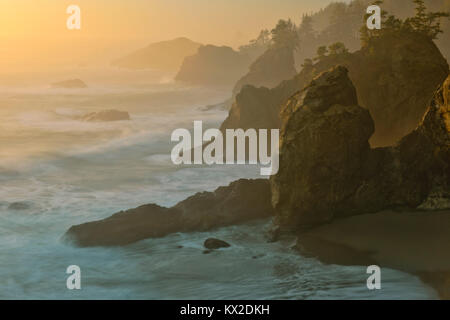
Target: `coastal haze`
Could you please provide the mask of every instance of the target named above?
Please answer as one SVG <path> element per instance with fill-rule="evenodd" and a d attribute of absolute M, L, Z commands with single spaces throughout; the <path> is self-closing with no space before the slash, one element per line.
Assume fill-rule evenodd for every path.
<path fill-rule="evenodd" d="M 409 204 L 440 210 L 446 203 L 447 185 L 439 180 L 436 188 L 422 171 L 409 179 L 398 179 L 396 154 L 409 161 L 404 172 L 413 166 L 426 172 L 440 172 L 443 161 L 435 160 L 448 145 L 431 151 L 411 138 L 428 158 L 421 158 L 396 143 L 419 126 L 433 98 L 437 106 L 448 91 L 435 92 L 448 76 L 450 20 L 442 20 L 443 33 L 435 39 L 413 31 L 372 35 L 374 43 L 362 41 L 360 31 L 369 1 L 290 0 L 0 0 L 0 299 L 436 299 L 447 297 L 433 279 L 425 282 L 422 274 L 391 257 L 382 255 L 382 290 L 367 290 L 367 266 L 379 261 L 359 257 L 359 247 L 353 250 L 351 232 L 344 237 L 333 228 L 332 219 L 362 214 L 355 221 L 340 220 L 345 229 L 365 225 L 365 210 L 383 213 L 372 218 L 382 231 L 385 218 L 394 224 L 404 218 L 397 211 L 394 219 L 385 210 L 410 210 Z M 175 165 L 171 160 L 171 132 L 182 127 L 192 131 L 194 121 L 203 121 L 203 129 L 280 129 L 282 140 L 289 141 L 288 122 L 297 135 L 289 143 L 303 155 L 298 158 L 283 142 L 280 173 L 268 181 L 260 176 L 260 165 Z M 386 8 L 402 19 L 415 14 L 412 0 L 386 1 Z M 341 110 L 297 116 L 291 105 L 303 105 L 303 91 L 313 105 Z M 304 247 L 293 232 L 283 233 L 284 225 L 300 226 L 303 218 L 320 226 L 305 234 Z M 82 290 L 66 289 L 66 268 L 76 264 L 82 269 Z M 66 8 L 74 3 L 81 8 L 81 30 L 68 30 Z M 360 251 L 376 252 L 379 229 L 373 229 Z M 431 10 L 450 10 L 450 0 L 428 0 Z M 223 239 L 231 246 L 221 249 L 207 247 L 205 239 Z M 301 185 L 303 176 L 320 189 L 310 193 Z M 430 125 L 421 131 L 446 142 L 446 133 L 432 134 L 425 130 L 444 126 Z M 332 258 L 349 249 L 350 262 Z M 388 182 L 376 180 L 372 173 L 381 169 Z M 368 194 L 354 192 L 360 184 L 369 185 Z M 351 120 L 331 117 L 347 112 L 355 116 Z M 324 118 L 332 123 L 315 132 Z M 161 212 L 173 214 L 169 224 Z M 308 131 L 297 129 L 298 118 Z M 276 194 L 279 198 L 263 197 L 264 192 Z M 323 245 L 326 241 L 340 243 L 334 247 Z M 433 226 L 447 227 L 433 220 Z M 422 163 L 435 164 L 431 170 Z M 252 195 L 252 187 L 262 192 Z M 403 260 L 410 259 L 407 249 Z"/>
<path fill-rule="evenodd" d="M 76 1 L 32 0 L 2 0 L 0 4 L 0 38 L 3 44 L 0 53 L 0 69 L 2 73 L 26 72 L 39 70 L 44 71 L 65 66 L 73 67 L 80 64 L 97 65 L 154 42 L 169 40 L 180 37 L 186 37 L 194 41 L 206 44 L 224 45 L 235 47 L 242 45 L 257 36 L 261 29 L 273 27 L 280 18 L 290 18 L 298 20 L 302 14 L 318 10 L 332 1 L 326 0 L 218 0 L 214 1 L 200 0 L 178 1 L 144 0 L 80 0 Z M 66 28 L 66 8 L 72 4 L 77 4 L 81 7 L 82 25 L 81 30 L 71 31 Z"/>

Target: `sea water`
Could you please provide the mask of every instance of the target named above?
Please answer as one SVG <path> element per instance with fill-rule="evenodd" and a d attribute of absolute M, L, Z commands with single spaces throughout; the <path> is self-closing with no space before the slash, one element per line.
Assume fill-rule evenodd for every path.
<path fill-rule="evenodd" d="M 208 127 L 219 127 L 227 112 L 213 108 L 203 112 L 203 107 L 224 101 L 230 95 L 230 88 L 191 87 L 173 83 L 169 76 L 153 71 L 126 71 L 106 68 L 100 69 L 79 68 L 60 72 L 0 77 L 0 299 L 436 299 L 437 294 L 413 275 L 382 268 L 382 290 L 368 291 L 366 268 L 331 265 L 325 265 L 314 259 L 303 257 L 291 249 L 295 238 L 276 243 L 268 243 L 264 233 L 271 221 L 262 221 L 200 233 L 177 233 L 158 239 L 148 239 L 125 247 L 109 248 L 77 248 L 62 242 L 61 237 L 71 225 L 104 218 L 118 211 L 149 203 L 170 206 L 197 192 L 209 191 L 240 178 L 260 178 L 257 166 L 174 166 L 170 159 L 170 133 L 177 128 L 191 127 L 194 120 L 202 120 Z M 132 121 L 87 123 L 77 119 L 80 115 L 107 109 L 129 111 Z M 48 83 L 80 76 L 88 85 L 88 89 L 52 89 Z M 66 285 L 66 270 L 69 265 L 78 265 L 81 269 L 81 290 L 67 290 Z M 230 243 L 232 247 L 203 255 L 203 241 L 209 237 L 220 238 Z"/>

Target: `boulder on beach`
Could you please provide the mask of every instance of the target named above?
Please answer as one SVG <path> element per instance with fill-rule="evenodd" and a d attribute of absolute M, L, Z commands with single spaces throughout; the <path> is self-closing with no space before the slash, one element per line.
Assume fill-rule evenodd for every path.
<path fill-rule="evenodd" d="M 205 240 L 204 245 L 205 248 L 211 250 L 230 247 L 230 244 L 222 240 L 214 238 L 207 238 L 209 239 Z"/>

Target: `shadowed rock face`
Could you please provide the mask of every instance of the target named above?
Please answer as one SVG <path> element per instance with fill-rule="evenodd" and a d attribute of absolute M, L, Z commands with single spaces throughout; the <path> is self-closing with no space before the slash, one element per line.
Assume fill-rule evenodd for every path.
<path fill-rule="evenodd" d="M 358 106 L 355 89 L 348 77 L 345 67 L 338 67 L 314 79 L 309 86 L 292 97 L 282 111 L 283 124 L 281 129 L 280 166 L 279 172 L 272 180 L 273 202 L 281 224 L 309 224 L 330 219 L 336 210 L 343 210 L 342 203 L 356 192 L 360 184 L 363 164 L 370 150 L 368 141 L 374 130 L 374 124 L 367 110 Z"/>
<path fill-rule="evenodd" d="M 185 57 L 190 56 L 196 53 L 201 44 L 192 41 L 186 38 L 176 38 L 178 39 L 153 43 L 146 47 L 138 50 L 116 60 L 111 63 L 114 66 L 132 69 L 144 69 L 149 68 L 158 70 L 177 71 L 180 67 Z"/>
<path fill-rule="evenodd" d="M 277 223 L 284 228 L 304 228 L 324 223 L 336 217 L 379 211 L 390 208 L 398 207 L 440 209 L 448 208 L 450 184 L 450 134 L 448 98 L 449 78 L 437 92 L 421 124 L 394 147 L 370 149 L 368 141 L 374 130 L 373 121 L 368 111 L 358 106 L 355 91 L 344 67 L 337 67 L 313 80 L 309 86 L 292 97 L 284 107 L 281 114 L 282 120 L 280 151 L 280 169 L 278 174 L 271 178 L 273 202 L 276 211 Z"/>
<path fill-rule="evenodd" d="M 222 125 L 222 129 L 233 128 L 281 128 L 281 121 L 279 112 L 291 96 L 308 85 L 313 78 L 335 66 L 343 64 L 349 71 L 349 77 L 356 88 L 359 105 L 369 110 L 375 123 L 375 131 L 370 140 L 372 146 L 390 146 L 415 129 L 421 120 L 436 89 L 447 77 L 449 69 L 448 63 L 439 51 L 433 41 L 422 35 L 413 33 L 400 33 L 387 35 L 373 42 L 370 47 L 365 47 L 355 53 L 327 56 L 314 65 L 305 67 L 299 74 L 292 79 L 284 82 L 272 89 L 244 86 L 236 98 L 228 117 Z"/>
<path fill-rule="evenodd" d="M 274 47 L 269 49 L 252 64 L 248 73 L 238 81 L 233 90 L 233 96 L 236 96 L 241 90 L 244 85 L 251 85 L 257 87 L 263 87 L 272 88 L 280 84 L 282 81 L 290 79 L 296 75 L 295 62 L 292 49 L 285 47 Z"/>
<path fill-rule="evenodd" d="M 246 71 L 251 62 L 249 56 L 240 53 L 227 46 L 218 47 L 211 45 L 206 45 L 200 47 L 195 55 L 189 56 L 185 58 L 178 73 L 175 78 L 175 80 L 191 84 L 200 85 L 230 85 L 236 82 Z"/>
<path fill-rule="evenodd" d="M 72 241 L 77 245 L 82 247 L 97 246 L 113 246 L 126 245 L 144 239 L 162 237 L 172 233 L 181 232 L 207 231 L 216 228 L 236 224 L 244 223 L 252 220 L 270 217 L 273 213 L 270 198 L 270 186 L 268 180 L 246 180 L 242 179 L 234 182 L 226 187 L 220 187 L 213 192 L 203 192 L 190 197 L 171 208 L 167 208 L 152 204 L 146 205 L 133 209 L 117 213 L 106 219 L 73 226 L 66 233 L 65 238 Z"/>

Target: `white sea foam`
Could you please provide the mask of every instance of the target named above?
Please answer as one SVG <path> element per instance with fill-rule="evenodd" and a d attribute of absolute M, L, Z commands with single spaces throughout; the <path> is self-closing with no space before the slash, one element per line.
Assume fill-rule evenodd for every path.
<path fill-rule="evenodd" d="M 12 109 L 0 111 L 0 120 L 4 125 L 0 137 L 2 144 L 0 170 L 0 298 L 115 299 L 131 298 L 140 299 L 214 299 L 385 298 L 436 298 L 436 294 L 414 277 L 391 269 L 383 272 L 383 291 L 370 293 L 365 287 L 366 275 L 364 268 L 356 267 L 326 266 L 313 259 L 305 259 L 289 249 L 291 243 L 267 243 L 261 230 L 267 227 L 267 222 L 225 228 L 212 232 L 188 234 L 174 234 L 161 239 L 149 239 L 124 248 L 76 248 L 61 242 L 60 238 L 71 225 L 107 217 L 117 211 L 152 202 L 169 206 L 199 191 L 209 191 L 243 177 L 259 179 L 259 168 L 255 166 L 212 166 L 178 167 L 170 162 L 170 133 L 173 128 L 186 126 L 199 118 L 210 125 L 218 125 L 226 113 L 200 112 L 199 107 L 216 103 L 225 99 L 228 93 L 213 89 L 191 88 L 170 88 L 165 84 L 165 91 L 148 91 L 145 85 L 117 91 L 111 86 L 99 94 L 97 90 L 72 92 L 64 95 L 36 87 L 0 94 L 0 104 Z M 85 123 L 69 118 L 88 111 L 115 108 L 130 112 L 132 120 L 113 123 Z M 66 268 L 74 263 L 82 268 L 82 291 L 76 292 L 65 290 Z M 206 255 L 202 254 L 202 242 L 212 236 L 230 241 L 232 248 Z"/>

